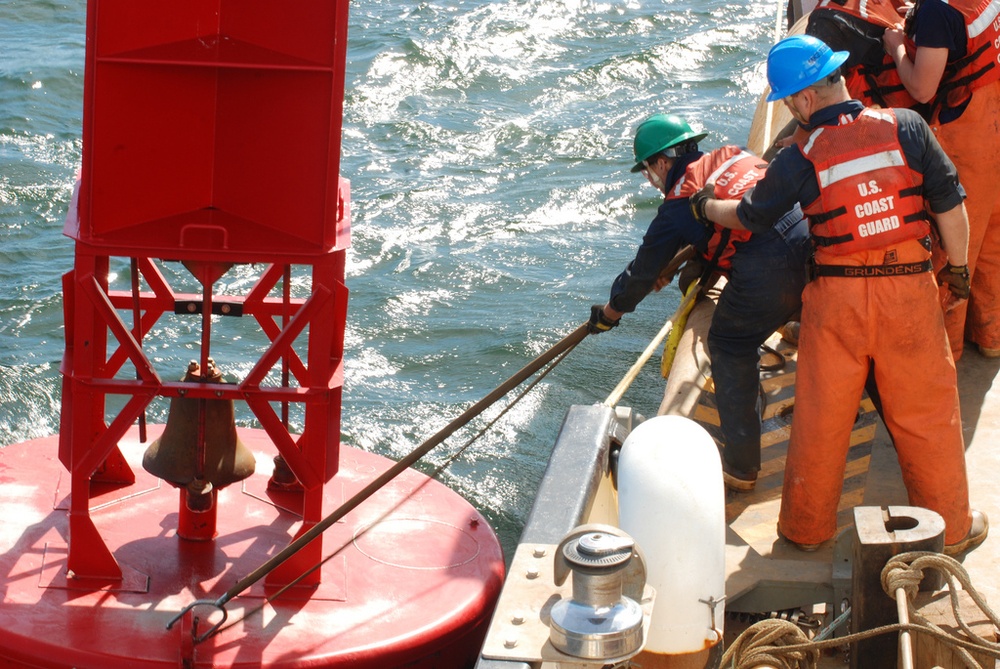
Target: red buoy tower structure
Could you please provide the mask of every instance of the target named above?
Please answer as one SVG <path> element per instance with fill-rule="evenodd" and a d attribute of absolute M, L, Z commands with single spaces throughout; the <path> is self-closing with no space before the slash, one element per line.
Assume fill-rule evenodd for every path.
<path fill-rule="evenodd" d="M 392 462 L 339 444 L 347 293 L 344 276 L 351 221 L 349 184 L 339 170 L 349 0 L 148 0 L 88 0 L 82 170 L 64 233 L 75 242 L 75 264 L 64 278 L 65 337 L 60 435 L 0 448 L 0 478 L 17 480 L 20 487 L 0 486 L 0 504 L 21 504 L 31 512 L 0 521 L 0 570 L 6 593 L 0 612 L 0 667 L 321 667 L 464 666 L 477 652 L 503 578 L 503 558 L 495 535 L 483 517 L 448 488 L 410 470 L 271 571 L 242 598 L 238 621 L 222 624 L 211 611 L 192 611 L 175 628 L 167 626 L 191 601 L 217 598 L 232 584 L 306 532 Z M 214 326 L 222 318 L 253 319 L 264 342 L 249 369 L 234 383 L 223 382 L 226 360 L 215 360 Z M 150 346 L 167 318 L 196 319 L 199 340 L 186 370 L 160 369 Z M 234 266 L 254 267 L 255 277 L 241 293 L 218 284 Z M 145 411 L 159 397 L 171 402 L 167 425 L 145 425 Z M 259 427 L 236 429 L 232 407 L 247 407 Z M 179 274 L 195 278 L 197 291 L 175 288 Z M 293 290 L 292 276 L 304 277 L 305 289 Z"/>

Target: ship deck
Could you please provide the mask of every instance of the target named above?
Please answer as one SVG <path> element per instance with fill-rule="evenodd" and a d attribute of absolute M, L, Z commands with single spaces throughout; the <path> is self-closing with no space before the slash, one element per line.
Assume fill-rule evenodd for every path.
<path fill-rule="evenodd" d="M 943 521 L 935 514 L 910 507 L 891 440 L 870 398 L 863 398 L 855 425 L 839 515 L 838 537 L 807 554 L 778 537 L 776 525 L 795 388 L 796 349 L 776 335 L 767 344 L 774 350 L 762 362 L 772 369 L 760 375 L 767 402 L 763 417 L 762 470 L 753 493 L 726 492 L 725 649 L 753 623 L 774 617 L 793 621 L 813 641 L 824 635 L 833 637 L 818 659 L 818 669 L 852 666 L 882 667 L 896 664 L 879 653 L 895 654 L 898 636 L 895 629 L 856 644 L 845 638 L 855 626 L 867 631 L 898 622 L 895 603 L 882 592 L 879 578 L 886 559 L 912 545 L 912 539 L 943 542 Z M 551 602 L 570 595 L 568 582 L 555 586 L 542 570 L 551 568 L 551 554 L 566 534 L 584 523 L 618 524 L 617 499 L 607 468 L 616 444 L 621 445 L 642 417 L 627 406 L 576 405 L 567 412 L 514 557 L 477 669 L 529 669 L 540 656 L 551 662 L 572 662 L 550 648 L 545 612 Z M 1000 518 L 1000 492 L 992 479 L 1000 468 L 1000 449 L 994 448 L 1000 428 L 1000 390 L 993 384 L 1000 364 L 969 349 L 958 366 L 972 505 L 994 519 Z M 705 341 L 715 302 L 702 299 L 689 315 L 657 415 L 682 415 L 700 422 L 710 434 L 719 431 Z M 1000 581 L 996 578 L 1000 540 L 995 530 L 981 546 L 957 558 L 968 573 L 970 585 L 995 609 L 1000 598 Z M 947 644 L 923 634 L 913 634 L 917 667 L 963 667 Z M 950 632 L 956 629 L 946 588 L 930 589 L 917 595 L 921 613 Z M 996 631 L 966 593 L 958 593 L 963 619 L 976 633 L 992 641 Z M 854 546 L 879 542 L 886 533 L 874 559 L 866 552 L 863 566 L 855 562 Z M 855 510 L 861 509 L 866 541 L 856 541 Z M 663 656 L 643 652 L 643 666 L 658 666 Z M 997 663 L 980 651 L 975 659 L 993 669 Z M 851 652 L 868 664 L 854 665 Z M 695 653 L 693 661 L 704 663 L 703 655 Z M 883 510 L 894 519 L 887 523 Z M 854 578 L 864 579 L 856 588 Z"/>
<path fill-rule="evenodd" d="M 756 488 L 750 493 L 727 492 L 727 610 L 770 611 L 781 617 L 785 603 L 792 607 L 811 586 L 833 591 L 835 601 L 850 590 L 850 567 L 841 566 L 850 559 L 855 534 L 854 508 L 908 506 L 908 499 L 890 436 L 867 395 L 863 398 L 853 433 L 838 520 L 838 538 L 807 554 L 777 536 L 776 524 L 794 393 L 796 350 L 776 334 L 767 344 L 784 359 L 775 371 L 762 371 L 762 386 L 768 401 L 763 414 L 762 467 Z M 994 382 L 1000 367 L 1000 359 L 987 359 L 970 345 L 957 365 L 971 504 L 997 522 L 1000 517 L 1000 489 L 996 482 L 996 472 L 1000 471 L 1000 390 Z M 707 349 L 704 343 L 714 304 L 706 299 L 691 312 L 658 414 L 684 414 L 700 423 L 718 437 L 718 415 L 714 407 Z M 996 579 L 1000 562 L 1000 539 L 995 528 L 983 544 L 958 558 L 975 588 L 993 608 L 1000 599 L 1000 579 Z M 843 666 L 844 658 L 827 658 L 825 666 Z M 774 352 L 762 357 L 762 366 L 775 362 Z M 739 626 L 732 630 L 727 627 L 727 638 L 739 631 Z"/>

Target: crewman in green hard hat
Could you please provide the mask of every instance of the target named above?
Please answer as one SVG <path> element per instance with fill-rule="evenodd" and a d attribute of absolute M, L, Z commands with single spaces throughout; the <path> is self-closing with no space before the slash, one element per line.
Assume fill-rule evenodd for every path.
<path fill-rule="evenodd" d="M 798 202 L 808 217 L 815 246 L 813 276 L 803 294 L 795 405 L 778 522 L 779 533 L 802 549 L 811 550 L 834 537 L 851 433 L 871 364 L 881 397 L 885 422 L 892 434 L 910 504 L 938 512 L 945 521 L 945 553 L 957 554 L 979 545 L 989 533 L 986 515 L 970 508 L 956 372 L 938 294 L 938 281 L 949 289 L 949 307 L 969 297 L 968 222 L 957 172 L 924 120 L 912 109 L 868 108 L 850 97 L 839 69 L 848 53 L 835 52 L 815 36 L 795 35 L 773 46 L 767 59 L 768 100 L 782 100 L 806 131 L 804 138 L 776 154 L 765 176 L 739 200 L 714 198 L 703 192 L 691 200 L 696 217 L 735 229 L 762 232 L 771 229 L 776 216 Z M 935 277 L 931 262 L 930 217 L 934 220 L 949 262 Z"/>
<path fill-rule="evenodd" d="M 709 181 L 714 181 L 717 198 L 738 198 L 764 174 L 766 166 L 761 159 L 736 146 L 726 146 L 704 153 L 697 145 L 707 134 L 694 132 L 686 121 L 677 115 L 659 113 L 640 123 L 634 136 L 634 172 L 640 172 L 665 196 L 633 259 L 612 284 L 608 304 L 592 306 L 590 328 L 596 334 L 617 326 L 623 314 L 632 312 L 650 291 L 660 289 L 665 282 L 658 282 L 661 272 L 682 248 L 691 244 L 698 252 L 703 285 L 723 274 L 728 279 L 715 309 L 708 340 L 723 443 L 723 472 L 727 488 L 745 492 L 754 488 L 760 467 L 761 414 L 759 387 L 759 346 L 799 310 L 809 251 L 808 232 L 799 206 L 791 205 L 772 220 L 773 227 L 762 233 L 734 232 L 695 220 L 688 199 Z"/>

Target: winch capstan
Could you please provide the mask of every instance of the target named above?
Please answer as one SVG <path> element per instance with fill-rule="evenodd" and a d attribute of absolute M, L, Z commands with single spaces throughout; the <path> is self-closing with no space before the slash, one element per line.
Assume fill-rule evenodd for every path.
<path fill-rule="evenodd" d="M 554 578 L 556 585 L 562 585 L 572 573 L 572 597 L 562 599 L 554 604 L 551 611 L 549 640 L 557 650 L 571 656 L 608 663 L 621 662 L 638 653 L 643 646 L 643 612 L 640 606 L 646 578 L 645 562 L 636 541 L 614 526 L 586 525 L 577 528 L 563 539 L 555 553 Z"/>

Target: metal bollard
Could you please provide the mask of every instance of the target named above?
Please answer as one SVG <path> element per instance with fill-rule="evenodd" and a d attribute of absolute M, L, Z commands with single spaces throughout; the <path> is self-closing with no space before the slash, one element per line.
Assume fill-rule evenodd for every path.
<path fill-rule="evenodd" d="M 881 572 L 888 560 L 898 554 L 913 551 L 941 551 L 944 546 L 945 523 L 939 514 L 924 508 L 907 506 L 859 507 L 854 509 L 856 539 L 853 551 L 851 632 L 853 633 L 899 622 L 896 600 L 884 593 L 881 583 Z M 852 644 L 850 669 L 880 669 L 897 666 L 897 640 L 887 634 Z M 920 585 L 920 590 L 936 590 L 942 586 L 941 575 L 933 571 Z"/>

